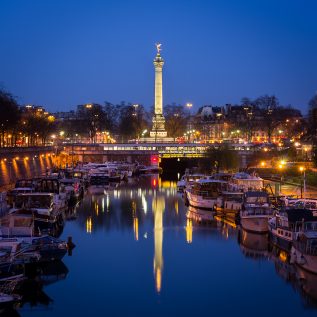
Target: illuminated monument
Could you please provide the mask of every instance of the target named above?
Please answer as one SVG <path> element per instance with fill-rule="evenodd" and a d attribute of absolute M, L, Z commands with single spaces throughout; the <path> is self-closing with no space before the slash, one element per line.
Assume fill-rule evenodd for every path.
<path fill-rule="evenodd" d="M 165 119 L 163 115 L 163 100 L 162 77 L 162 73 L 164 61 L 160 54 L 161 48 L 161 44 L 156 44 L 157 54 L 153 62 L 155 69 L 155 96 L 154 111 L 154 115 L 152 121 L 153 123 L 152 130 L 150 133 L 150 137 L 158 139 L 167 137 L 167 133 L 165 129 Z"/>
<path fill-rule="evenodd" d="M 165 129 L 165 119 L 163 113 L 163 92 L 162 85 L 163 87 L 162 73 L 164 62 L 163 58 L 162 58 L 160 53 L 162 44 L 159 43 L 154 45 L 156 45 L 157 53 L 155 58 L 153 62 L 155 70 L 155 92 L 154 109 L 154 113 L 152 121 L 152 129 L 150 132 L 150 137 L 144 138 L 140 141 L 149 142 L 161 143 L 166 142 L 173 142 L 174 139 L 167 137 L 167 132 Z"/>

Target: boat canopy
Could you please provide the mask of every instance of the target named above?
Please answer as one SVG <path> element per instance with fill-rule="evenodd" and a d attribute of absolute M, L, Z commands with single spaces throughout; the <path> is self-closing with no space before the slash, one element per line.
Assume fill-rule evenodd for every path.
<path fill-rule="evenodd" d="M 314 213 L 310 210 L 306 209 L 286 209 L 285 212 L 287 216 L 289 222 L 293 222 L 294 223 L 304 221 L 304 222 L 317 221 L 317 217 L 312 214 Z"/>
<path fill-rule="evenodd" d="M 245 193 L 245 197 L 268 197 L 268 194 L 266 192 L 262 191 L 249 191 Z"/>
<path fill-rule="evenodd" d="M 29 208 L 50 208 L 53 203 L 53 198 L 54 198 L 53 194 L 47 193 L 31 193 L 29 194 L 21 194 L 17 195 L 16 203 L 16 207 L 19 208 L 24 208 L 22 207 Z"/>

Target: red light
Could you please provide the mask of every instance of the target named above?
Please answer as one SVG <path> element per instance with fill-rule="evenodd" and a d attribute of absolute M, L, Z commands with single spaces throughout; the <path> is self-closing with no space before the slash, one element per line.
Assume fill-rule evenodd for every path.
<path fill-rule="evenodd" d="M 153 179 L 153 187 L 156 187 L 157 183 L 157 180 L 155 179 Z"/>
<path fill-rule="evenodd" d="M 152 156 L 151 159 L 152 164 L 153 163 L 157 163 L 158 161 L 158 157 L 156 156 Z"/>

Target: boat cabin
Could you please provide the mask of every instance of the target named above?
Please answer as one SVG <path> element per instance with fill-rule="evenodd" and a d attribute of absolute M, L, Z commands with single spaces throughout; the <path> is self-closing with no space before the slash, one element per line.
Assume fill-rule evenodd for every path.
<path fill-rule="evenodd" d="M 50 193 L 31 193 L 29 194 L 21 194 L 17 196 L 16 203 L 16 208 L 39 209 L 47 209 L 52 208 L 53 205 L 54 195 Z"/>
<path fill-rule="evenodd" d="M 258 176 L 252 175 L 245 173 L 237 173 L 232 177 L 231 184 L 232 190 L 250 191 L 251 190 L 262 190 L 264 186 L 264 180 Z"/>
<path fill-rule="evenodd" d="M 4 237 L 17 236 L 21 237 L 26 236 L 33 236 L 34 234 L 34 219 L 33 215 L 10 214 L 0 219 L 0 236 Z"/>
<path fill-rule="evenodd" d="M 243 197 L 244 193 L 243 192 L 239 192 L 223 191 L 221 195 L 221 196 L 218 197 L 217 202 L 217 206 L 219 206 L 221 208 L 229 210 L 240 210 L 242 206 L 243 201 Z"/>
<path fill-rule="evenodd" d="M 226 181 L 216 180 L 199 179 L 199 180 L 193 183 L 191 193 L 197 195 L 204 197 L 211 197 L 216 198 L 222 193 L 220 192 L 226 191 L 228 187 L 228 183 Z"/>
<path fill-rule="evenodd" d="M 248 205 L 269 205 L 269 196 L 266 192 L 262 191 L 249 191 L 244 194 L 244 203 Z"/>

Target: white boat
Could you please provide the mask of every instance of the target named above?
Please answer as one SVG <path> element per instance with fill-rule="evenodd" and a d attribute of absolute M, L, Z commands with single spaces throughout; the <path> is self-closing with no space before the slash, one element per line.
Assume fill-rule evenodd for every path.
<path fill-rule="evenodd" d="M 201 179 L 193 183 L 194 184 L 190 188 L 186 188 L 185 193 L 186 198 L 188 201 L 189 205 L 194 207 L 213 210 L 216 204 L 218 196 L 219 196 L 223 190 L 224 192 L 227 188 L 227 182 L 219 180 L 213 180 Z"/>
<path fill-rule="evenodd" d="M 181 178 L 177 183 L 177 191 L 180 192 L 184 192 L 184 191 L 186 187 L 191 185 L 196 181 L 200 179 L 204 178 L 205 175 L 203 174 L 186 174 L 181 177 Z"/>
<path fill-rule="evenodd" d="M 240 223 L 243 229 L 254 232 L 263 233 L 268 232 L 268 221 L 273 215 L 273 211 L 270 205 L 269 198 L 268 194 L 263 191 L 249 191 L 245 193 L 243 206 L 240 212 Z"/>
<path fill-rule="evenodd" d="M 7 192 L 6 198 L 7 200 L 7 204 L 11 209 L 14 205 L 16 200 L 16 197 L 20 194 L 26 193 L 30 193 L 34 192 L 34 189 L 30 187 L 17 187 Z"/>
<path fill-rule="evenodd" d="M 84 192 L 84 188 L 83 181 L 77 178 L 68 178 L 64 179 L 61 179 L 60 182 L 61 186 L 65 186 L 63 190 L 67 193 L 65 194 L 71 199 L 76 198 L 74 199 L 79 199 L 83 196 Z"/>
<path fill-rule="evenodd" d="M 293 241 L 293 245 L 291 251 L 291 257 L 292 261 L 308 271 L 312 272 L 317 274 L 317 221 L 307 222 L 303 223 L 301 230 L 297 235 L 296 240 Z"/>
<path fill-rule="evenodd" d="M 23 194 L 20 194 L 17 196 L 15 206 L 9 210 L 9 213 L 14 213 L 18 210 L 23 209 L 32 209 L 37 210 L 38 214 L 46 216 L 51 216 L 53 212 L 56 208 L 54 204 L 54 194 L 50 193 L 31 193 L 25 194 L 27 193 Z"/>
<path fill-rule="evenodd" d="M 15 214 L 9 214 L 4 217 L 3 216 L 0 220 L 0 236 L 5 237 L 20 236 L 18 237 L 25 236 L 31 236 L 35 235 L 35 220 L 32 214 L 28 215 L 23 215 L 17 214 L 13 213 Z"/>
<path fill-rule="evenodd" d="M 221 194 L 217 199 L 216 205 L 215 207 L 216 211 L 224 216 L 231 217 L 235 217 L 239 215 L 241 209 L 242 209 L 244 192 L 237 192 L 225 191 L 221 193 Z"/>
<path fill-rule="evenodd" d="M 123 163 L 115 165 L 116 168 L 120 174 L 121 175 L 121 179 L 124 179 L 132 177 L 133 175 L 134 170 L 135 166 L 132 164 L 126 163 Z"/>
<path fill-rule="evenodd" d="M 243 172 L 239 172 L 239 173 L 234 174 L 229 184 L 230 186 L 230 190 L 233 191 L 244 191 L 242 192 L 251 191 L 259 191 L 263 189 L 264 187 L 264 180 L 261 178 L 255 175 L 251 175 Z"/>
<path fill-rule="evenodd" d="M 70 193 L 65 191 L 65 186 L 60 183 L 59 179 L 53 178 L 43 178 L 39 183 L 38 192 L 45 193 L 50 193 L 54 195 L 54 209 L 60 210 L 63 209 L 67 208 L 68 204 L 68 200 L 70 199 Z"/>
<path fill-rule="evenodd" d="M 15 207 L 10 209 L 7 215 L 1 219 L 1 236 L 17 236 L 21 235 L 26 236 L 37 234 L 41 232 L 46 231 L 53 233 L 53 231 L 62 228 L 64 223 L 64 213 L 54 202 L 55 195 L 51 193 L 32 193 L 28 194 L 21 194 L 17 196 Z"/>

